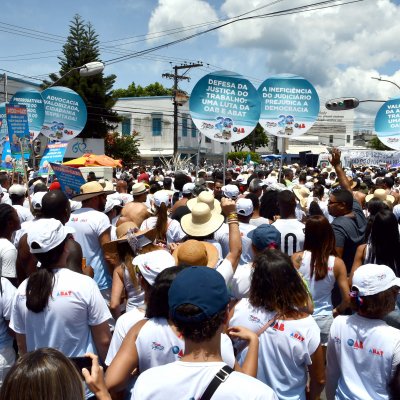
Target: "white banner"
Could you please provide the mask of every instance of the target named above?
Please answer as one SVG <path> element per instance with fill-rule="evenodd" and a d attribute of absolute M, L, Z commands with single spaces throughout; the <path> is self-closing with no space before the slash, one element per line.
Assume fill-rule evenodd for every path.
<path fill-rule="evenodd" d="M 381 151 L 369 149 L 367 150 L 347 150 L 343 148 L 341 149 L 342 157 L 342 161 L 343 165 L 347 167 L 351 167 L 351 165 L 374 165 L 387 164 L 389 165 L 400 164 L 400 151 Z"/>
<path fill-rule="evenodd" d="M 74 138 L 69 142 L 64 158 L 78 158 L 84 154 L 89 153 L 97 155 L 101 155 L 105 154 L 104 139 L 88 139 Z"/>

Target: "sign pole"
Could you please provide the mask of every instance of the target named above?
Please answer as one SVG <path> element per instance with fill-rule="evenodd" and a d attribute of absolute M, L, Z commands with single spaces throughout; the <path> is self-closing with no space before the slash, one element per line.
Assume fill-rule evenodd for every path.
<path fill-rule="evenodd" d="M 23 139 L 21 138 L 19 138 L 20 147 L 21 151 L 21 160 L 23 171 L 23 177 L 24 177 L 23 181 L 27 188 L 28 184 L 28 179 L 25 161 L 23 143 Z M 31 199 L 29 195 L 28 196 L 28 200 L 30 208 L 31 210 L 32 208 Z"/>
<path fill-rule="evenodd" d="M 200 162 L 200 150 L 202 138 L 202 135 L 199 131 L 199 139 L 197 155 L 196 170 L 196 181 L 198 178 L 198 174 Z"/>
<path fill-rule="evenodd" d="M 279 174 L 278 178 L 278 182 L 281 183 L 282 171 L 283 161 L 283 157 L 284 139 L 282 138 L 277 138 L 281 140 L 280 158 Z"/>
<path fill-rule="evenodd" d="M 226 173 L 226 143 L 222 143 L 223 149 L 223 184 L 225 187 Z"/>

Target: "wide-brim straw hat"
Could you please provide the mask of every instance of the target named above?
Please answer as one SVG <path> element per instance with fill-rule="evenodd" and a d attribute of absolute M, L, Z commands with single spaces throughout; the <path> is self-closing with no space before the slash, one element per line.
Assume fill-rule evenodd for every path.
<path fill-rule="evenodd" d="M 193 206 L 190 214 L 183 216 L 181 220 L 181 226 L 183 230 L 187 235 L 195 237 L 204 237 L 209 235 L 215 232 L 220 228 L 224 221 L 224 217 L 220 214 L 215 213 L 211 212 L 210 207 L 205 203 L 199 202 Z"/>
<path fill-rule="evenodd" d="M 349 182 L 351 189 L 354 189 L 357 185 L 357 181 L 354 181 L 351 177 L 347 176 L 347 178 Z M 335 188 L 339 186 L 339 182 L 338 180 L 332 184 L 332 188 Z"/>
<path fill-rule="evenodd" d="M 395 197 L 389 194 L 388 195 L 384 189 L 376 189 L 373 194 L 370 194 L 365 197 L 365 202 L 367 203 L 373 198 L 377 198 L 382 201 L 386 201 L 392 204 L 395 202 Z"/>
<path fill-rule="evenodd" d="M 220 214 L 221 212 L 221 206 L 219 201 L 215 199 L 213 193 L 209 191 L 202 191 L 198 196 L 198 197 L 188 200 L 186 204 L 188 208 L 192 211 L 194 205 L 199 203 L 203 203 L 207 204 L 210 209 L 212 213 Z"/>
<path fill-rule="evenodd" d="M 74 202 L 75 201 L 84 201 L 100 195 L 108 195 L 116 192 L 114 191 L 116 190 L 104 190 L 103 186 L 99 183 L 96 181 L 92 181 L 86 183 L 80 187 L 80 194 L 77 195 L 73 197 Z"/>
<path fill-rule="evenodd" d="M 132 187 L 132 188 L 131 194 L 134 196 L 138 196 L 142 194 L 147 193 L 147 189 L 144 183 L 142 182 L 138 183 L 135 183 Z"/>
<path fill-rule="evenodd" d="M 219 259 L 219 255 L 218 251 L 215 246 L 207 242 L 203 242 L 195 240 L 189 240 L 181 244 L 180 244 L 172 254 L 176 262 L 176 265 L 199 266 L 207 266 L 213 268 L 215 267 Z"/>
<path fill-rule="evenodd" d="M 303 186 L 301 187 L 293 188 L 293 192 L 298 200 L 299 200 L 300 204 L 303 208 L 305 208 L 307 204 L 307 199 L 310 195 L 310 191 L 307 187 Z"/>

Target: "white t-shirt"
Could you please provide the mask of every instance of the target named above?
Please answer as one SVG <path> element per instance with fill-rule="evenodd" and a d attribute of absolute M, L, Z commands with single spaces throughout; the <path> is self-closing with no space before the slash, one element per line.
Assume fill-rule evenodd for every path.
<path fill-rule="evenodd" d="M 20 220 L 21 225 L 24 222 L 31 220 L 33 220 L 34 217 L 33 216 L 29 209 L 29 208 L 19 205 L 13 205 L 14 209 L 16 210 Z"/>
<path fill-rule="evenodd" d="M 167 319 L 161 318 L 152 318 L 147 321 L 141 329 L 136 340 L 136 345 L 139 361 L 139 370 L 141 373 L 153 367 L 173 362 L 178 360 L 184 355 L 185 345 L 183 338 L 177 336 L 168 323 Z M 224 362 L 233 368 L 235 362 L 235 358 L 231 341 L 227 335 L 221 334 L 221 356 Z"/>
<path fill-rule="evenodd" d="M 31 220 L 21 223 L 21 228 L 15 232 L 13 240 L 13 243 L 16 248 L 18 248 L 19 242 L 23 235 L 28 232 L 31 228 L 32 224 L 34 224 L 36 220 L 37 219 L 32 219 L 34 220 Z"/>
<path fill-rule="evenodd" d="M 254 218 L 250 219 L 249 224 L 252 225 L 257 226 L 255 227 L 265 224 L 270 224 L 270 223 L 268 219 L 263 217 L 257 217 L 259 218 Z"/>
<path fill-rule="evenodd" d="M 307 381 L 307 366 L 312 364 L 311 357 L 320 344 L 320 330 L 311 315 L 305 318 L 294 320 L 278 320 L 270 327 L 265 330 L 259 337 L 259 353 L 257 378 L 272 388 L 277 394 L 281 400 L 306 400 L 305 392 Z M 243 326 L 255 332 L 259 331 L 269 321 L 275 317 L 276 312 L 254 307 L 250 304 L 248 299 L 242 299 L 235 307 L 233 316 L 229 322 L 229 326 Z M 245 348 L 237 357 L 241 365 L 247 352 L 247 351 Z"/>
<path fill-rule="evenodd" d="M 294 253 L 303 250 L 304 240 L 304 231 L 305 225 L 296 219 L 278 219 L 272 224 L 277 228 L 281 234 L 281 251 L 285 253 L 290 256 Z"/>
<path fill-rule="evenodd" d="M 127 193 L 120 193 L 119 196 L 123 203 L 124 206 L 126 204 L 133 201 L 133 196 L 131 194 Z"/>
<path fill-rule="evenodd" d="M 17 251 L 14 245 L 8 240 L 4 238 L 0 238 L 0 271 L 1 271 L 0 275 L 4 277 L 11 278 L 16 278 L 17 274 L 16 273 L 16 267 Z"/>
<path fill-rule="evenodd" d="M 108 270 L 99 239 L 100 235 L 106 231 L 111 225 L 108 217 L 103 213 L 90 208 L 82 208 L 72 212 L 70 219 L 66 225 L 75 229 L 74 238 L 82 246 L 83 257 L 86 257 L 86 264 L 91 266 L 94 270 L 94 279 L 101 290 L 109 289 L 112 285 L 111 277 Z"/>
<path fill-rule="evenodd" d="M 377 319 L 369 319 L 355 314 L 351 316 L 340 316 L 334 319 L 331 328 L 327 352 L 327 371 L 326 375 L 327 381 L 326 391 L 328 398 L 360 400 L 388 399 L 387 385 L 393 374 L 396 367 L 400 362 L 400 331 L 387 325 L 384 321 Z"/>
<path fill-rule="evenodd" d="M 239 228 L 241 236 L 242 244 L 242 253 L 239 261 L 239 265 L 246 264 L 253 260 L 254 256 L 251 245 L 252 244 L 251 239 L 247 237 L 248 233 L 256 228 L 256 226 L 245 223 L 239 222 Z M 224 223 L 214 234 L 214 239 L 220 243 L 223 251 L 223 256 L 226 257 L 229 252 L 229 229 L 228 225 Z"/>
<path fill-rule="evenodd" d="M 20 285 L 14 298 L 10 324 L 10 328 L 17 333 L 26 335 L 27 351 L 32 351 L 39 348 L 48 347 L 56 348 L 68 357 L 82 356 L 88 352 L 97 353 L 89 327 L 98 325 L 110 319 L 111 315 L 105 302 L 95 282 L 89 277 L 72 271 L 66 268 L 54 269 L 54 284 L 48 304 L 42 312 L 36 313 L 26 309 L 26 287 L 29 277 Z"/>
<path fill-rule="evenodd" d="M 5 278 L 1 278 L 2 293 L 0 297 L 0 350 L 7 347 L 12 347 L 13 342 L 13 338 L 9 335 L 8 330 L 8 323 L 5 321 L 9 321 L 11 317 L 12 304 L 16 291 L 15 287 Z"/>
<path fill-rule="evenodd" d="M 182 229 L 179 222 L 170 218 L 168 218 L 167 222 L 168 226 L 166 236 L 167 242 L 168 244 L 173 243 L 180 242 L 186 235 Z M 144 220 L 140 227 L 140 230 L 153 229 L 156 225 L 157 219 L 156 215 L 148 218 Z"/>
<path fill-rule="evenodd" d="M 200 399 L 209 384 L 217 373 L 225 364 L 222 362 L 187 362 L 177 361 L 169 364 L 149 369 L 140 375 L 134 388 L 134 393 L 132 398 L 136 400 L 159 400 L 172 399 L 177 400 Z M 277 400 L 276 396 L 270 388 L 256 379 L 244 374 L 233 371 L 225 382 L 221 383 L 212 397 L 213 400 L 242 400 L 246 399 L 261 400 Z"/>
<path fill-rule="evenodd" d="M 252 263 L 247 263 L 249 264 L 238 265 L 229 288 L 231 296 L 239 300 L 249 296 L 251 280 L 252 271 L 253 271 Z"/>
<path fill-rule="evenodd" d="M 115 357 L 121 346 L 123 341 L 126 336 L 128 332 L 136 323 L 145 318 L 145 313 L 143 309 L 135 308 L 131 310 L 120 316 L 117 320 L 105 362 L 105 364 L 109 366 Z"/>

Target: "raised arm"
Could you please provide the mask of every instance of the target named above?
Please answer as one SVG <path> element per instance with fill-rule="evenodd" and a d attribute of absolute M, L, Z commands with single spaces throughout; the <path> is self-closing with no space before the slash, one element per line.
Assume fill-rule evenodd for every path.
<path fill-rule="evenodd" d="M 335 171 L 337 175 L 339 182 L 340 185 L 343 189 L 351 191 L 351 186 L 341 165 L 341 159 L 340 161 L 341 154 L 340 150 L 336 148 L 333 148 L 330 160 L 331 165 L 335 168 Z"/>

